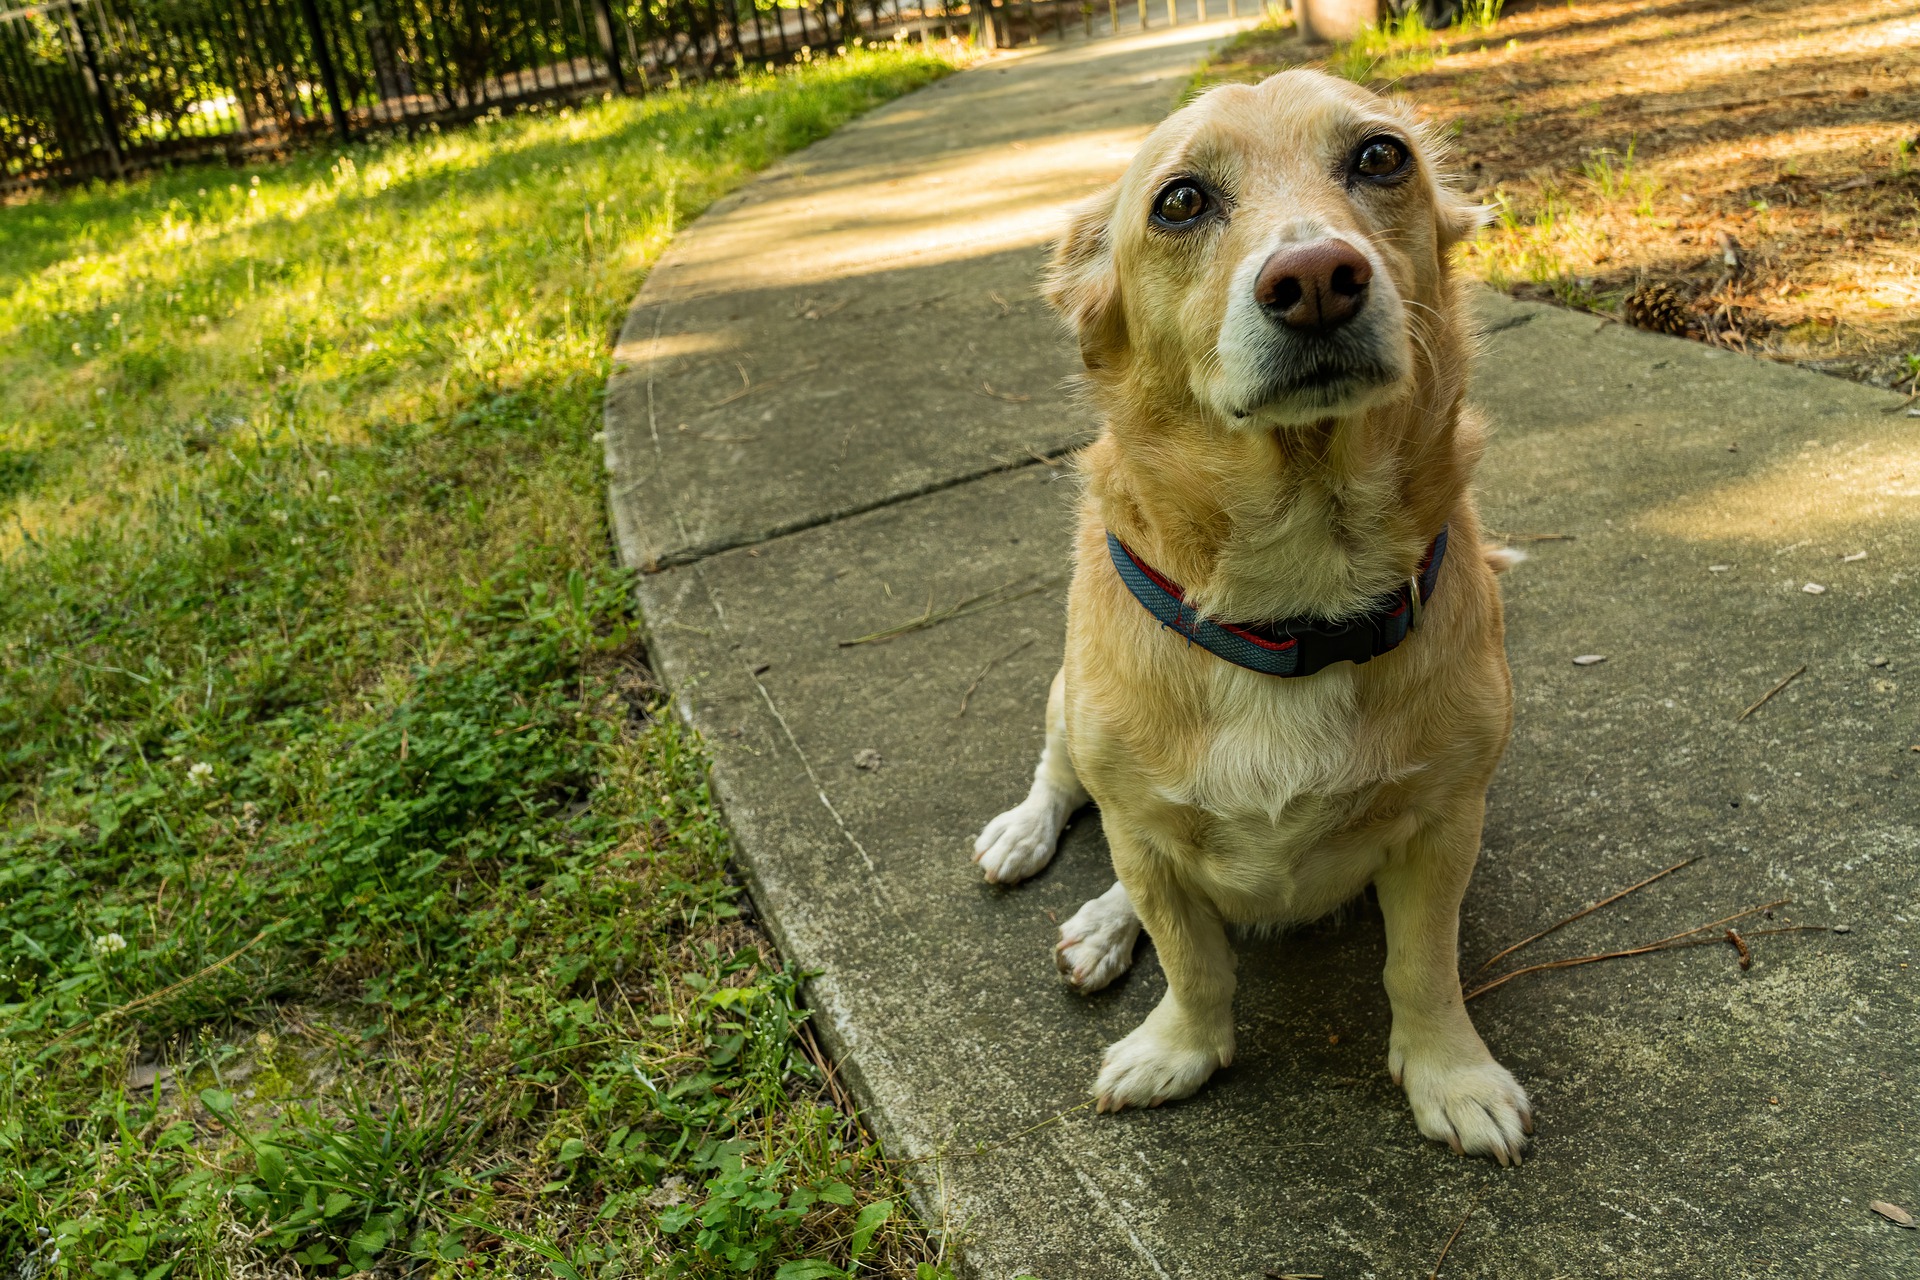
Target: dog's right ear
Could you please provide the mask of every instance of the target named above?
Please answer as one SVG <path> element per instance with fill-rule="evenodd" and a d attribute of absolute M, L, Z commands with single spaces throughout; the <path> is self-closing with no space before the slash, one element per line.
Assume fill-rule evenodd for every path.
<path fill-rule="evenodd" d="M 1075 209 L 1065 234 L 1056 246 L 1043 279 L 1042 295 L 1075 333 L 1084 365 L 1090 370 L 1099 370 L 1112 362 L 1124 350 L 1126 334 L 1109 229 L 1118 192 L 1116 185 Z"/>

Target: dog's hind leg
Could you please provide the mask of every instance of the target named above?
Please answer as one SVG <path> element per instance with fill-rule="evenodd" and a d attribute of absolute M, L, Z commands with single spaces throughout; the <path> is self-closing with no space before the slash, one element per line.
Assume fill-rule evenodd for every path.
<path fill-rule="evenodd" d="M 1091 799 L 1076 775 L 1068 752 L 1065 721 L 1065 677 L 1063 668 L 1053 680 L 1047 705 L 1045 743 L 1029 794 L 1019 805 L 992 819 L 976 839 L 973 861 L 980 865 L 989 883 L 1013 883 L 1028 878 L 1046 866 L 1054 854 L 1060 834 L 1071 814 Z"/>
<path fill-rule="evenodd" d="M 1055 949 L 1055 963 L 1072 988 L 1084 994 L 1100 990 L 1128 970 L 1142 925 L 1124 886 L 1117 881 L 1108 892 L 1085 903 L 1060 929 L 1060 940 Z"/>

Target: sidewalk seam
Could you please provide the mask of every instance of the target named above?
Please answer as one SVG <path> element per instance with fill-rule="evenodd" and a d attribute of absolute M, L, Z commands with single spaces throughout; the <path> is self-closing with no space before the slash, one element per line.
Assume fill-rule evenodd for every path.
<path fill-rule="evenodd" d="M 1038 465 L 1049 465 L 1080 450 L 1093 441 L 1091 435 L 1047 450 L 1034 450 L 1031 457 L 942 478 L 914 488 L 893 493 L 873 501 L 861 503 L 782 524 L 759 533 L 717 539 L 645 562 L 640 566 L 643 573 L 651 575 L 669 569 L 690 565 L 727 551 L 756 546 L 995 476 L 1014 472 Z M 676 523 L 681 524 L 678 511 L 674 512 Z"/>

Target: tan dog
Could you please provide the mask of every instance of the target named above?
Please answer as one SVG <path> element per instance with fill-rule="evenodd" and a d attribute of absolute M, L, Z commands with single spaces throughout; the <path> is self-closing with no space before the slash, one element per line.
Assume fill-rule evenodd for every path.
<path fill-rule="evenodd" d="M 975 854 L 989 881 L 1017 882 L 1046 865 L 1069 813 L 1097 799 L 1120 883 L 1064 925 L 1056 960 L 1077 989 L 1096 990 L 1125 970 L 1141 925 L 1152 935 L 1169 982 L 1166 996 L 1141 1026 L 1108 1049 L 1095 1088 L 1102 1111 L 1188 1096 L 1233 1056 L 1235 962 L 1225 928 L 1308 922 L 1375 885 L 1389 942 L 1390 1072 L 1407 1090 L 1420 1131 L 1459 1150 L 1519 1161 L 1532 1125 L 1527 1095 L 1487 1050 L 1464 1010 L 1457 968 L 1458 913 L 1480 844 L 1485 793 L 1509 733 L 1511 698 L 1495 569 L 1509 553 L 1485 550 L 1469 485 L 1483 429 L 1462 403 L 1470 327 L 1449 268 L 1449 248 L 1478 227 L 1483 213 L 1443 185 L 1421 129 L 1403 108 L 1325 74 L 1290 70 L 1260 85 L 1215 88 L 1156 128 L 1119 182 L 1080 211 L 1052 259 L 1046 294 L 1077 336 L 1105 432 L 1083 455 L 1084 482 L 1064 665 L 1048 699 L 1046 746 L 1028 799 L 986 826 Z M 1291 678 L 1237 665 L 1189 638 L 1208 620 L 1356 620 L 1386 628 L 1404 614 L 1420 622 L 1400 643 Z M 1171 586 L 1160 593 L 1186 610 L 1166 626 L 1120 572 L 1122 551 Z M 1287 650 L 1293 632 L 1268 630 L 1256 657 Z M 1428 589 L 1408 581 L 1437 561 Z"/>

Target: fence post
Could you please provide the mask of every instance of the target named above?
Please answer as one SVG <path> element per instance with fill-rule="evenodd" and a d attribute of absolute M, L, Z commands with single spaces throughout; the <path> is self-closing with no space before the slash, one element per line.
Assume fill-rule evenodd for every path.
<path fill-rule="evenodd" d="M 350 137 L 348 120 L 341 99 L 337 75 L 316 0 L 301 0 L 300 8 L 313 42 L 316 61 L 327 100 L 335 133 L 340 140 L 345 141 Z"/>
<path fill-rule="evenodd" d="M 113 175 L 118 180 L 125 176 L 118 119 L 112 103 L 110 88 L 101 74 L 90 34 L 82 17 L 79 3 L 72 5 L 71 13 L 89 83 L 93 91 L 101 117 L 104 138 Z"/>
<path fill-rule="evenodd" d="M 993 52 L 997 47 L 991 0 L 969 0 L 969 6 L 972 23 L 974 40 L 987 52 Z"/>
<path fill-rule="evenodd" d="M 595 23 L 605 52 L 605 60 L 615 91 L 623 95 L 627 93 L 618 45 L 618 33 L 615 26 L 609 0 L 594 0 Z"/>

